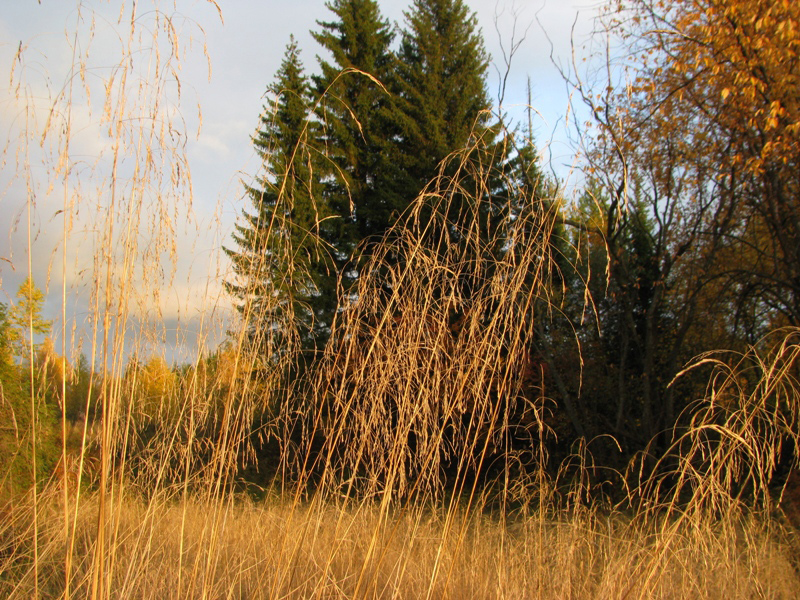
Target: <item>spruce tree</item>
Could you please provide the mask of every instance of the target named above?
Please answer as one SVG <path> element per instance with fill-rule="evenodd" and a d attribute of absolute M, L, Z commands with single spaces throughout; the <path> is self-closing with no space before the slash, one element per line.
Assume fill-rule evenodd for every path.
<path fill-rule="evenodd" d="M 250 342 L 263 345 L 268 337 L 272 337 L 271 348 L 260 348 L 268 354 L 284 350 L 298 338 L 305 348 L 318 347 L 327 336 L 327 325 L 331 319 L 328 297 L 335 294 L 335 281 L 320 239 L 323 235 L 321 222 L 328 214 L 321 192 L 316 165 L 318 155 L 315 146 L 316 124 L 309 116 L 311 101 L 309 81 L 304 73 L 296 42 L 292 37 L 274 81 L 267 89 L 274 104 L 267 106 L 261 120 L 262 127 L 253 140 L 257 152 L 264 162 L 265 172 L 253 186 L 245 186 L 255 211 L 243 213 L 243 223 L 237 225 L 233 236 L 237 249 L 224 249 L 231 258 L 237 281 L 225 284 L 229 291 L 240 300 L 239 309 L 245 314 Z M 264 333 L 278 334 L 277 339 Z"/>
<path fill-rule="evenodd" d="M 392 215 L 402 204 L 394 187 L 398 177 L 390 148 L 395 141 L 397 130 L 393 123 L 391 80 L 394 72 L 395 58 L 391 50 L 393 35 L 390 25 L 381 15 L 378 5 L 374 0 L 334 0 L 326 5 L 338 19 L 328 22 L 318 22 L 322 30 L 312 34 L 318 43 L 332 55 L 333 63 L 319 58 L 321 74 L 313 78 L 317 93 L 322 97 L 319 119 L 324 125 L 325 149 L 333 166 L 326 185 L 326 196 L 333 212 L 340 217 L 332 242 L 337 249 L 346 285 L 356 276 L 354 271 L 343 267 L 359 243 L 368 237 L 382 234 L 391 222 Z"/>
<path fill-rule="evenodd" d="M 487 95 L 485 83 L 489 60 L 477 23 L 477 18 L 461 0 L 414 0 L 411 10 L 405 13 L 406 24 L 398 56 L 398 80 L 397 117 L 401 127 L 399 162 L 403 170 L 405 195 L 415 196 L 436 173 L 440 162 L 452 152 L 466 146 L 472 136 L 482 136 L 486 131 L 490 118 L 491 103 Z"/>

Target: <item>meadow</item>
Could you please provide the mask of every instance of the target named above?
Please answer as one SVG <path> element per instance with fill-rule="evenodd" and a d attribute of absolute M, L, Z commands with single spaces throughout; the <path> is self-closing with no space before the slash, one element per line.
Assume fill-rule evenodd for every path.
<path fill-rule="evenodd" d="M 110 598 L 441 598 L 794 598 L 798 591 L 796 535 L 756 517 L 730 516 L 724 519 L 655 519 L 648 521 L 623 513 L 584 509 L 499 517 L 479 510 L 418 506 L 384 509 L 374 503 L 292 502 L 277 498 L 255 502 L 244 497 L 230 497 L 216 501 L 163 496 L 146 500 L 132 493 L 118 492 L 107 523 L 109 533 L 101 565 L 96 563 L 98 498 L 90 494 L 81 499 L 70 538 L 65 538 L 61 523 L 61 499 L 41 497 L 37 569 L 33 569 L 32 534 L 24 506 L 16 505 L 16 516 L 6 515 L 3 536 L 3 588 L 10 598 L 28 598 L 35 595 L 34 573 L 38 573 L 40 597 L 65 597 L 65 565 L 69 565 L 71 596 L 88 598 L 102 590 Z"/>
<path fill-rule="evenodd" d="M 25 332 L 9 337 L 3 384 L 14 379 L 19 393 L 5 393 L 3 443 L 5 458 L 0 501 L 0 596 L 10 598 L 665 598 L 800 598 L 800 380 L 800 329 L 779 326 L 750 345 L 698 354 L 669 384 L 687 395 L 677 424 L 623 464 L 603 462 L 615 438 L 559 440 L 568 420 L 551 383 L 553 362 L 531 358 L 532 339 L 582 346 L 580 332 L 564 337 L 553 325 L 568 299 L 590 296 L 558 282 L 566 264 L 555 237 L 568 246 L 576 240 L 561 233 L 565 200 L 547 179 L 497 181 L 497 171 L 485 158 L 515 137 L 487 130 L 442 162 L 436 175 L 383 237 L 354 259 L 359 275 L 353 289 L 341 289 L 328 343 L 312 352 L 303 343 L 303 315 L 285 301 L 283 282 L 269 279 L 221 324 L 209 319 L 226 301 L 209 296 L 198 339 L 222 328 L 226 343 L 199 350 L 185 365 L 169 365 L 163 355 L 162 293 L 170 284 L 170 262 L 180 253 L 176 230 L 191 211 L 192 192 L 180 113 L 179 66 L 184 33 L 166 13 L 159 11 L 116 22 L 122 57 L 96 89 L 87 45 L 62 91 L 48 98 L 50 110 L 37 113 L 41 98 L 27 78 L 22 45 L 12 75 L 19 103 L 38 115 L 23 123 L 17 137 L 17 184 L 28 190 L 27 219 L 45 194 L 63 236 L 62 333 L 48 351 L 35 337 L 33 308 Z M 79 349 L 67 309 L 70 243 L 77 234 L 91 237 L 92 257 L 81 271 L 92 302 Z M 72 149 L 79 105 L 102 104 L 92 117 L 108 135 L 103 157 L 90 165 Z M 297 279 L 310 268 L 288 243 L 263 254 Z M 269 232 L 291 231 L 292 197 L 279 194 Z M 88 354 L 84 383 L 65 358 Z M 73 232 L 86 210 L 92 210 L 92 228 Z M 587 315 L 603 310 L 584 300 Z M 44 174 L 30 165 L 37 160 L 48 166 Z"/>

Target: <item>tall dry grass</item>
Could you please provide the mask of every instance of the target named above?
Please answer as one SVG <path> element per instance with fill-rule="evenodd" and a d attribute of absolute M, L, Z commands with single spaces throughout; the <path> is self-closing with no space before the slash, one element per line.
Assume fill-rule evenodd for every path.
<path fill-rule="evenodd" d="M 144 370 L 129 369 L 131 328 L 142 355 L 161 339 L 154 299 L 168 275 L 163 256 L 175 256 L 176 222 L 193 202 L 176 74 L 186 31 L 165 11 L 142 12 L 134 3 L 114 26 L 121 61 L 103 73 L 102 111 L 91 118 L 109 134 L 100 160 L 81 170 L 72 149 L 77 106 L 92 102 L 91 58 L 77 49 L 66 84 L 42 113 L 34 89 L 26 86 L 25 53 L 21 51 L 13 77 L 29 119 L 20 135 L 17 168 L 30 193 L 30 209 L 44 186 L 62 190 L 63 356 L 68 355 L 67 279 L 73 224 L 88 210 L 99 225 L 91 234 L 92 312 L 86 327 L 100 395 L 86 395 L 87 415 L 96 403 L 101 418 L 95 431 L 84 420 L 76 449 L 66 447 L 72 426 L 62 414 L 62 474 L 5 503 L 0 531 L 0 595 L 12 598 L 309 598 L 500 598 L 709 598 L 797 598 L 800 588 L 793 531 L 772 520 L 769 489 L 781 455 L 797 465 L 796 331 L 783 331 L 735 362 L 718 355 L 701 356 L 696 368 L 714 365 L 708 388 L 667 456 L 632 488 L 626 504 L 613 507 L 592 496 L 586 453 L 577 455 L 571 486 L 547 476 L 548 404 L 529 345 L 556 306 L 552 280 L 560 258 L 553 254 L 559 198 L 540 199 L 535 181 L 523 184 L 499 170 L 495 146 L 481 139 L 447 159 L 435 178 L 382 241 L 356 260 L 360 274 L 356 290 L 340 290 L 340 309 L 322 358 L 299 377 L 286 379 L 301 354 L 297 316 L 288 311 L 283 329 L 258 326 L 282 307 L 267 287 L 260 302 L 245 304 L 230 345 L 212 369 L 202 355 L 148 416 L 154 435 L 142 437 L 140 393 L 147 383 Z M 254 454 L 253 423 L 260 422 L 259 436 L 280 448 L 273 483 L 258 503 L 236 491 L 235 474 Z M 40 182 L 29 161 L 41 139 L 50 179 Z M 90 34 L 91 8 L 80 3 L 75 38 Z M 290 211 L 276 210 L 268 229 L 281 230 Z M 280 258 L 292 269 L 305 269 L 288 249 Z M 271 348 L 268 361 L 252 347 Z"/>
<path fill-rule="evenodd" d="M 277 498 L 256 502 L 237 496 L 214 502 L 193 499 L 125 497 L 115 510 L 114 568 L 106 571 L 107 596 L 118 598 L 209 597 L 264 598 L 424 598 L 428 597 L 513 598 L 794 598 L 798 593 L 798 578 L 789 545 L 760 520 L 743 518 L 739 520 L 641 524 L 627 516 L 589 511 L 572 514 L 552 514 L 542 520 L 537 514 L 500 520 L 474 509 L 412 506 L 388 513 L 375 503 L 357 503 L 347 507 L 328 502 L 293 504 Z M 39 593 L 44 597 L 63 597 L 65 541 L 58 524 L 57 499 L 40 498 L 51 510 L 43 510 L 39 547 Z M 81 501 L 70 582 L 74 597 L 91 597 L 95 568 L 91 557 L 97 544 L 96 521 L 99 503 L 96 495 Z M 4 545 L 2 586 L 8 598 L 27 598 L 34 594 L 30 531 L 16 531 L 14 546 Z"/>

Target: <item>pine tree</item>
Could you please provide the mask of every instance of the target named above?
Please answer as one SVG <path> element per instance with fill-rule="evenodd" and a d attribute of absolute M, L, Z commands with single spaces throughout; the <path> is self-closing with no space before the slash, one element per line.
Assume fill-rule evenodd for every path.
<path fill-rule="evenodd" d="M 318 158 L 315 147 L 316 125 L 310 117 L 310 85 L 304 73 L 298 46 L 292 37 L 274 82 L 267 89 L 275 103 L 266 107 L 261 121 L 262 127 L 254 139 L 255 150 L 263 160 L 266 172 L 255 186 L 245 187 L 255 211 L 243 213 L 243 224 L 237 225 L 233 237 L 238 249 L 225 249 L 232 261 L 237 280 L 226 284 L 229 291 L 240 300 L 239 309 L 246 315 L 251 343 L 270 345 L 265 332 L 279 335 L 271 341 L 271 348 L 261 348 L 269 354 L 284 350 L 298 338 L 305 348 L 317 347 L 327 334 L 325 325 L 330 322 L 328 297 L 335 294 L 335 279 L 327 265 L 326 253 L 320 241 L 324 219 L 328 213 L 322 198 L 316 164 Z M 299 332 L 294 329 L 297 322 L 300 326 Z"/>
<path fill-rule="evenodd" d="M 37 335 L 46 334 L 52 326 L 52 321 L 44 319 L 41 315 L 44 299 L 43 293 L 35 284 L 32 278 L 28 276 L 19 287 L 17 294 L 18 301 L 9 311 L 8 316 L 12 327 L 10 331 L 10 339 L 17 355 L 24 359 L 30 357 L 31 351 L 37 348 L 30 348 L 30 332 Z"/>

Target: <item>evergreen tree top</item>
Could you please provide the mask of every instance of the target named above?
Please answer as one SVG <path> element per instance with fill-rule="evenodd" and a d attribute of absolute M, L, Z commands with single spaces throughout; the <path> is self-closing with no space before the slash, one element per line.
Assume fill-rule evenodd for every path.
<path fill-rule="evenodd" d="M 486 88 L 486 78 L 489 62 L 476 16 L 461 0 L 414 0 L 409 11 L 405 11 L 405 24 L 398 53 L 396 83 L 398 90 L 395 101 L 397 119 L 400 124 L 403 166 L 409 180 L 408 190 L 420 190 L 435 173 L 441 161 L 451 153 L 466 146 L 472 136 L 481 136 L 489 124 L 491 104 Z"/>
<path fill-rule="evenodd" d="M 332 54 L 336 67 L 318 57 L 323 73 L 322 80 L 328 81 L 340 71 L 349 68 L 357 68 L 381 78 L 393 60 L 389 49 L 394 37 L 390 23 L 381 15 L 379 5 L 373 0 L 334 0 L 325 4 L 338 18 L 338 21 L 316 21 L 323 30 L 318 32 L 312 31 L 312 35 L 318 43 Z"/>
<path fill-rule="evenodd" d="M 476 13 L 469 10 L 462 0 L 413 0 L 412 9 L 403 13 L 406 20 L 408 29 L 403 33 L 401 53 L 410 58 L 440 58 L 443 66 L 452 66 L 468 54 L 472 57 L 468 63 L 483 72 L 488 68 L 489 57 L 485 49 Z M 459 56 L 453 56 L 453 51 L 457 51 Z"/>
<path fill-rule="evenodd" d="M 276 96 L 279 96 L 286 91 L 296 91 L 301 90 L 305 91 L 307 88 L 307 79 L 304 73 L 304 66 L 300 58 L 300 49 L 293 34 L 291 34 L 279 69 L 276 74 L 275 79 L 268 87 L 268 91 Z"/>
<path fill-rule="evenodd" d="M 261 118 L 261 127 L 252 141 L 263 160 L 263 172 L 253 184 L 244 185 L 254 210 L 243 210 L 232 236 L 235 248 L 223 248 L 232 261 L 235 278 L 225 283 L 227 290 L 239 300 L 238 309 L 253 321 L 247 325 L 251 342 L 267 355 L 274 359 L 273 342 L 279 338 L 284 345 L 296 341 L 291 319 L 297 319 L 297 330 L 304 343 L 313 345 L 318 328 L 315 302 L 324 286 L 324 268 L 314 269 L 315 265 L 324 259 L 324 252 L 319 242 L 320 223 L 328 214 L 314 174 L 319 172 L 314 148 L 317 125 L 311 114 L 311 89 L 300 59 L 300 51 L 295 38 L 291 36 L 280 68 L 267 88 L 267 104 Z"/>
<path fill-rule="evenodd" d="M 476 15 L 460 0 L 414 0 L 411 11 L 405 11 L 406 27 L 402 34 L 399 67 L 401 80 L 405 82 L 401 94 L 411 101 L 419 103 L 438 99 L 442 111 L 452 112 L 456 107 L 461 107 L 460 114 L 448 114 L 450 118 L 474 118 L 477 114 L 491 107 L 485 85 L 485 81 L 490 59 L 483 42 Z"/>
<path fill-rule="evenodd" d="M 310 90 L 309 82 L 300 59 L 300 50 L 293 35 L 291 35 L 281 65 L 273 81 L 267 88 L 267 92 L 273 96 L 273 103 L 265 107 L 261 130 L 254 141 L 259 155 L 263 158 L 270 152 L 279 151 L 290 155 L 308 125 L 308 113 Z"/>

